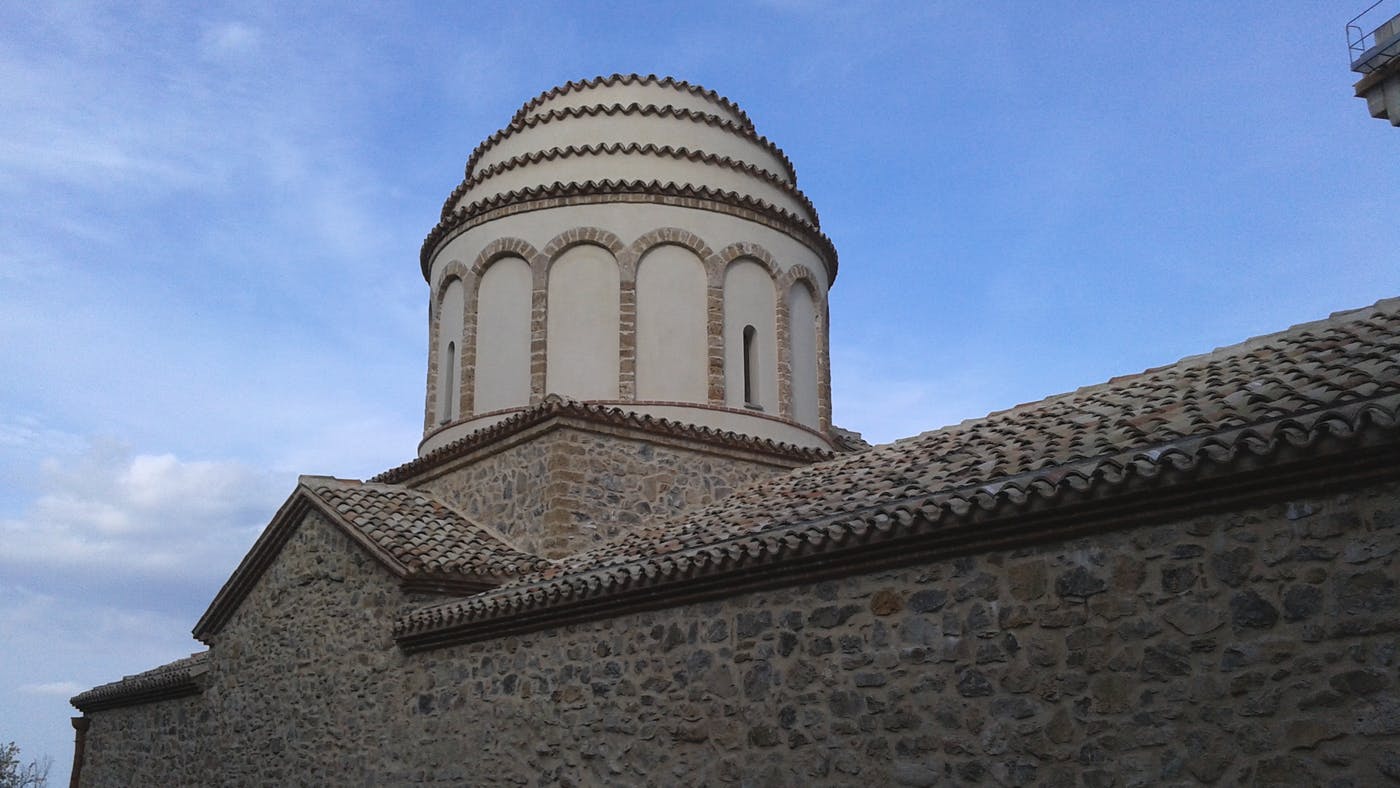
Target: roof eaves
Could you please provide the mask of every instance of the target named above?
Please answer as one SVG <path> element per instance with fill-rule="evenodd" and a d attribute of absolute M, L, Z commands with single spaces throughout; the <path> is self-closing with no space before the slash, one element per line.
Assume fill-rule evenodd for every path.
<path fill-rule="evenodd" d="M 701 441 L 739 450 L 759 452 L 801 462 L 814 462 L 829 459 L 835 454 L 829 450 L 806 447 L 639 413 L 608 405 L 592 404 L 551 395 L 543 401 L 444 445 L 420 457 L 385 471 L 369 479 L 370 483 L 393 484 L 410 480 L 437 467 L 499 442 L 552 419 L 569 417 L 600 424 L 656 432 L 670 437 Z"/>
<path fill-rule="evenodd" d="M 72 697 L 69 703 L 84 713 L 154 702 L 198 694 L 203 691 L 204 677 L 208 670 L 208 650 L 151 670 L 125 677 L 118 681 L 98 686 Z"/>
<path fill-rule="evenodd" d="M 396 621 L 395 636 L 404 650 L 411 651 L 536 629 L 562 622 L 616 614 L 622 610 L 671 606 L 688 601 L 898 565 L 937 556 L 1076 536 L 1130 523 L 1257 498 L 1261 491 L 1335 483 L 1328 480 L 1400 474 L 1400 394 L 1331 409 L 1057 466 L 820 519 L 784 524 L 729 540 L 503 588 L 474 597 L 414 611 Z"/>

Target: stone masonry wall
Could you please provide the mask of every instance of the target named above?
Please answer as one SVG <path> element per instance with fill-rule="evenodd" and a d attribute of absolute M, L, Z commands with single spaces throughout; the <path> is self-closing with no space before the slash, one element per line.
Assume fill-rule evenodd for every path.
<path fill-rule="evenodd" d="M 217 774 L 218 762 L 212 750 L 216 739 L 216 728 L 210 708 L 202 697 L 195 696 L 154 703 L 106 710 L 88 715 L 93 721 L 86 739 L 82 777 L 82 785 L 118 786 L 137 785 L 198 785 L 203 775 Z"/>
<path fill-rule="evenodd" d="M 1018 551 L 992 553 L 825 583 L 446 649 L 410 658 L 399 722 L 420 762 L 412 777 L 445 786 L 463 751 L 502 784 L 827 784 L 1150 785 L 1171 784 L 1372 786 L 1400 778 L 1400 628 L 1395 551 L 1400 544 L 1400 497 L 1391 485 L 1370 492 L 1298 501 Z"/>
<path fill-rule="evenodd" d="M 391 720 L 398 711 L 395 698 L 385 685 L 399 658 L 391 636 L 392 621 L 406 607 L 423 600 L 402 593 L 393 576 L 318 513 L 309 512 L 280 554 L 220 633 L 212 650 L 206 690 L 199 697 L 93 713 L 82 777 L 84 785 L 380 785 Z M 131 758 L 127 752 L 177 752 L 184 745 L 184 758 Z"/>
<path fill-rule="evenodd" d="M 470 461 L 441 475 L 409 484 L 431 491 L 475 522 L 493 530 L 523 550 L 538 553 L 539 541 L 536 535 L 548 506 L 544 485 L 539 481 L 547 478 L 550 466 L 550 446 L 559 439 L 551 434 L 521 442 Z"/>
<path fill-rule="evenodd" d="M 414 484 L 433 491 L 475 521 L 496 530 L 522 549 L 552 558 L 577 553 L 644 523 L 665 519 L 686 509 L 720 500 L 737 488 L 783 472 L 792 466 L 740 453 L 698 449 L 656 439 L 645 439 L 600 427 L 585 429 L 564 426 L 457 468 L 441 476 Z"/>
<path fill-rule="evenodd" d="M 192 761 L 203 757 L 197 742 L 217 737 L 225 784 L 266 782 L 539 785 L 1295 785 L 1374 786 L 1400 780 L 1400 606 L 1395 553 L 1400 544 L 1400 483 L 1139 527 L 1072 541 L 931 562 L 910 567 L 406 655 L 388 642 L 387 618 L 396 607 L 377 568 L 324 553 L 304 554 L 245 610 L 216 645 L 211 690 L 202 698 L 212 723 L 182 735 L 168 703 L 93 714 L 89 752 L 132 746 L 112 742 L 115 715 L 149 718 L 139 729 L 168 737 L 185 735 Z M 83 774 L 90 784 L 112 784 L 101 776 L 95 757 Z M 152 744 L 155 758 L 179 747 L 167 741 Z"/>

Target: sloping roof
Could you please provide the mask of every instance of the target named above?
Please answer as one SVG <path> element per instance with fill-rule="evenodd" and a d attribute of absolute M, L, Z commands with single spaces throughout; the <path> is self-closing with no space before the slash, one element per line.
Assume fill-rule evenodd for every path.
<path fill-rule="evenodd" d="M 943 549 L 1007 537 L 988 524 L 1017 518 L 1020 529 L 1073 505 L 1192 487 L 1266 468 L 1274 485 L 1288 478 L 1281 469 L 1331 454 L 1358 452 L 1380 446 L 1393 453 L 1400 440 L 1400 299 L 1392 299 L 1184 360 L 797 470 L 739 491 L 720 502 L 620 538 L 490 592 L 418 611 L 400 620 L 396 630 L 407 647 L 552 621 L 545 609 L 584 611 L 644 589 L 654 606 L 660 585 L 696 587 L 724 575 L 731 593 L 739 573 L 778 576 L 784 566 L 832 564 L 832 550 L 878 555 L 884 544 L 907 560 L 921 549 Z"/>
<path fill-rule="evenodd" d="M 734 450 L 757 452 L 796 462 L 812 462 L 834 456 L 831 450 L 808 447 L 672 420 L 601 404 L 583 402 L 551 394 L 541 402 L 524 409 L 496 423 L 470 433 L 422 456 L 372 477 L 369 482 L 390 484 L 408 480 L 484 447 L 553 419 L 568 418 L 601 425 L 634 429 L 665 436 L 711 444 Z"/>
<path fill-rule="evenodd" d="M 208 651 L 202 651 L 159 667 L 125 677 L 120 680 L 95 687 L 71 698 L 69 703 L 85 713 L 110 708 L 140 704 L 197 694 L 203 690 L 199 680 L 207 671 Z"/>
<path fill-rule="evenodd" d="M 468 593 L 492 587 L 520 575 L 545 569 L 551 562 L 517 549 L 492 532 L 470 520 L 426 491 L 322 476 L 302 476 L 297 487 L 215 598 L 194 629 L 195 638 L 205 640 L 219 631 L 276 557 L 309 509 L 319 511 L 395 575 L 407 590 L 442 593 Z"/>
<path fill-rule="evenodd" d="M 505 579 L 547 567 L 547 560 L 520 550 L 443 503 L 429 491 L 326 477 L 302 477 L 302 484 L 343 521 L 357 529 L 403 566 L 407 575 L 449 573 Z"/>

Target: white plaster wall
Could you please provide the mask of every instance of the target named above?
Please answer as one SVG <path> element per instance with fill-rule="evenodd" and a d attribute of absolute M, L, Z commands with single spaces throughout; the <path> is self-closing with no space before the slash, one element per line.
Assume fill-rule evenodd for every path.
<path fill-rule="evenodd" d="M 816 311 L 810 294 L 806 287 L 800 284 L 793 284 L 787 295 L 791 368 L 792 417 L 804 425 L 816 428 L 820 423 L 819 415 Z"/>
<path fill-rule="evenodd" d="M 573 91 L 544 101 L 531 112 L 530 116 L 543 115 L 553 110 L 574 107 L 617 104 L 625 106 L 635 103 L 641 105 L 670 106 L 689 109 L 715 115 L 740 125 L 744 122 L 740 115 L 716 101 L 684 91 L 652 85 L 633 84 L 629 85 L 617 84 Z"/>
<path fill-rule="evenodd" d="M 786 169 L 780 160 L 768 150 L 729 129 L 708 125 L 700 121 L 673 117 L 630 115 L 599 116 L 554 121 L 522 129 L 501 140 L 484 153 L 477 163 L 475 172 L 518 155 L 574 145 L 578 146 L 605 143 L 630 143 L 664 145 L 696 149 L 750 163 L 785 177 Z"/>
<path fill-rule="evenodd" d="M 661 156 L 636 154 L 628 155 L 610 155 L 570 157 L 517 168 L 498 174 L 475 186 L 458 204 L 468 204 L 494 195 L 527 188 L 551 185 L 556 182 L 579 183 L 608 180 L 636 180 L 704 186 L 754 197 L 770 203 L 810 222 L 816 219 L 805 205 L 788 192 L 760 176 L 720 166 Z"/>
<path fill-rule="evenodd" d="M 674 245 L 663 245 L 648 252 L 639 262 L 636 285 L 637 309 L 636 344 L 636 398 L 641 399 L 706 402 L 708 397 L 708 347 L 706 327 L 706 276 L 701 260 L 688 249 Z"/>
<path fill-rule="evenodd" d="M 757 244 L 770 253 L 781 270 L 800 264 L 814 272 L 819 298 L 825 299 L 826 282 L 824 262 L 809 246 L 780 231 L 724 214 L 700 209 L 642 203 L 605 203 L 538 210 L 506 217 L 473 228 L 453 238 L 434 256 L 429 275 L 435 288 L 448 264 L 454 260 L 469 266 L 487 245 L 501 238 L 519 238 L 542 251 L 553 238 L 573 227 L 596 227 L 614 234 L 625 244 L 659 228 L 680 227 L 696 234 L 715 253 L 739 241 Z M 799 445 L 830 446 L 823 438 L 800 427 L 743 411 L 741 402 L 734 411 L 654 405 L 638 402 L 619 403 L 621 407 L 687 422 L 795 443 Z M 427 435 L 419 450 L 426 453 L 487 424 L 476 420 Z M 608 396 L 594 399 L 616 399 L 615 382 Z M 776 417 L 775 407 L 764 413 Z M 743 399 L 741 387 L 736 398 Z"/>
<path fill-rule="evenodd" d="M 763 412 L 777 415 L 776 309 L 774 283 L 766 267 L 752 260 L 741 259 L 729 265 L 724 278 L 724 326 L 726 403 L 732 407 L 745 407 L 743 328 L 751 324 L 756 330 L 754 349 L 757 366 L 753 395 Z"/>
<path fill-rule="evenodd" d="M 607 250 L 593 245 L 579 245 L 569 249 L 551 265 L 548 275 L 548 310 L 546 330 L 546 391 L 584 400 L 615 399 L 619 397 L 619 315 L 620 273 L 616 262 Z"/>
<path fill-rule="evenodd" d="M 530 362 L 532 294 L 532 274 L 527 262 L 515 256 L 496 261 L 485 272 L 480 280 L 477 303 L 476 364 L 473 371 L 475 391 L 473 410 L 478 413 L 529 404 L 530 395 Z"/>
<path fill-rule="evenodd" d="M 462 416 L 458 411 L 461 390 L 462 372 L 461 358 L 463 345 L 463 333 L 465 306 L 465 289 L 460 279 L 454 279 L 446 288 L 439 309 L 439 330 L 437 354 L 438 380 L 436 419 L 439 423 L 449 421 Z"/>

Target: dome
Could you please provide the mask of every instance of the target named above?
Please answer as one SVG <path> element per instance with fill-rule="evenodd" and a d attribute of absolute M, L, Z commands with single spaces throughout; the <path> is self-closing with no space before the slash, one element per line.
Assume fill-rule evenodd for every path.
<path fill-rule="evenodd" d="M 444 202 L 441 223 L 424 243 L 425 276 L 432 245 L 485 211 L 542 197 L 591 194 L 599 196 L 645 193 L 700 197 L 759 213 L 797 233 L 824 255 L 829 278 L 836 274 L 836 252 L 820 230 L 819 217 L 810 200 L 797 187 L 797 176 L 791 161 L 777 145 L 757 133 L 749 117 L 730 100 L 701 87 L 667 77 L 618 75 L 568 83 L 544 92 L 521 107 L 508 124 L 478 145 L 468 159 L 464 180 Z"/>
<path fill-rule="evenodd" d="M 642 415 L 806 447 L 831 447 L 826 295 L 836 275 L 836 250 L 820 229 L 817 212 L 800 189 L 792 162 L 735 103 L 708 89 L 667 77 L 614 75 L 557 86 L 526 102 L 504 127 L 477 145 L 468 157 L 463 181 L 452 191 L 422 248 L 421 266 L 432 292 L 423 454 L 543 402 L 551 395 L 621 408 Z"/>

